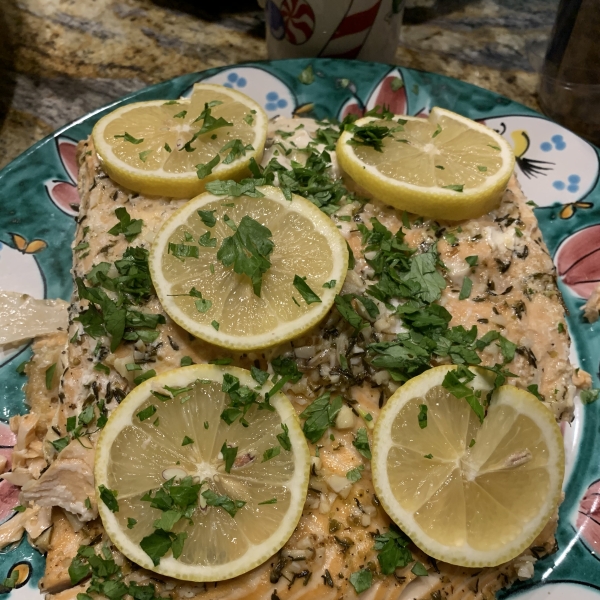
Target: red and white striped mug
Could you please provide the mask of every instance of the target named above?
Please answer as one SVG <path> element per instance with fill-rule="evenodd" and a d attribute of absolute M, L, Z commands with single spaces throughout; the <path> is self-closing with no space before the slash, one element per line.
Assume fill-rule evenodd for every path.
<path fill-rule="evenodd" d="M 325 57 L 369 60 L 381 62 L 393 62 L 398 44 L 404 4 L 404 0 L 257 0 L 265 10 L 268 54 L 271 59 L 310 57 Z"/>

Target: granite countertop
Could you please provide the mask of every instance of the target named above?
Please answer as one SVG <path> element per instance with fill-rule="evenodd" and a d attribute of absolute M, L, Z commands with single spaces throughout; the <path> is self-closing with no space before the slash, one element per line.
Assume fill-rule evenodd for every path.
<path fill-rule="evenodd" d="M 5 165 L 38 140 L 72 120 L 137 89 L 185 73 L 243 61 L 266 59 L 264 16 L 254 0 L 223 0 L 214 3 L 192 0 L 1 0 L 0 12 L 0 167 Z M 396 57 L 398 65 L 445 74 L 492 90 L 537 109 L 536 99 L 537 73 L 559 0 L 420 0 L 419 0 L 408 0 L 401 41 Z"/>

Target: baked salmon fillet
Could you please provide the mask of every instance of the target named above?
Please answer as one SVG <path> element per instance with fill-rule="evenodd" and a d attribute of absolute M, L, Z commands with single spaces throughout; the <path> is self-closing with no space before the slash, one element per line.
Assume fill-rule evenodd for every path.
<path fill-rule="evenodd" d="M 381 301 L 376 318 L 357 302 L 353 309 L 369 324 L 358 333 L 334 307 L 322 322 L 300 338 L 267 350 L 239 353 L 212 346 L 181 329 L 164 312 L 148 283 L 147 252 L 160 226 L 186 201 L 145 197 L 120 187 L 104 173 L 90 140 L 79 143 L 79 188 L 81 203 L 73 249 L 74 296 L 70 307 L 68 341 L 56 351 L 56 340 L 39 342 L 27 373 L 37 382 L 51 360 L 58 362 L 60 376 L 49 394 L 40 383 L 30 396 L 51 395 L 53 400 L 30 402 L 40 424 L 24 447 L 45 444 L 40 455 L 49 466 L 27 475 L 28 462 L 22 463 L 21 502 L 29 508 L 19 516 L 22 528 L 41 511 L 53 510 L 53 526 L 40 546 L 49 553 L 40 588 L 54 599 L 72 598 L 86 590 L 86 583 L 73 587 L 68 570 L 80 544 L 100 548 L 109 542 L 98 517 L 93 474 L 94 445 L 103 421 L 134 386 L 134 378 L 152 369 L 156 374 L 186 364 L 229 358 L 235 366 L 267 368 L 276 356 L 294 360 L 303 377 L 283 389 L 299 413 L 326 390 L 344 396 L 344 418 L 336 422 L 335 434 L 310 445 L 313 460 L 308 495 L 300 522 L 292 536 L 279 553 L 259 567 L 232 580 L 208 584 L 194 584 L 171 579 L 141 569 L 112 548 L 113 559 L 120 565 L 125 582 L 154 583 L 157 596 L 204 600 L 298 600 L 317 596 L 323 600 L 355 596 L 349 575 L 366 567 L 375 573 L 372 587 L 361 595 L 369 600 L 400 598 L 475 599 L 494 598 L 495 591 L 532 576 L 535 560 L 555 550 L 556 517 L 551 520 L 529 549 L 513 560 L 496 568 L 468 569 L 435 561 L 407 541 L 413 560 L 389 576 L 378 573 L 374 538 L 389 531 L 391 523 L 374 493 L 369 462 L 353 444 L 355 432 L 367 423 L 360 417 L 370 413 L 375 422 L 382 406 L 403 380 L 403 368 L 393 351 L 404 328 L 394 311 Z M 438 303 L 452 315 L 448 327 L 475 335 L 467 345 L 485 367 L 506 363 L 508 383 L 534 391 L 559 421 L 571 421 L 576 387 L 588 384 L 583 372 L 575 373 L 569 362 L 569 339 L 553 264 L 530 207 L 514 175 L 497 209 L 477 219 L 456 223 L 437 222 L 403 214 L 374 200 L 351 196 L 329 213 L 348 242 L 355 259 L 341 294 L 363 294 L 369 286 L 380 284 L 366 240 L 376 223 L 394 235 L 403 228 L 404 243 L 422 253 L 436 248 L 445 285 Z M 136 270 L 136 310 L 143 315 L 140 326 L 130 325 L 116 349 L 102 330 L 95 332 L 90 301 L 80 298 L 81 285 L 93 285 L 102 264 L 110 277 Z M 289 168 L 291 159 L 302 160 L 300 149 L 311 143 L 318 126 L 311 120 L 279 120 L 270 131 L 263 165 L 273 158 Z M 118 224 L 115 209 L 125 208 L 131 219 L 143 221 L 140 230 L 132 243 L 122 234 L 108 232 Z M 495 331 L 515 345 L 508 363 L 499 344 L 473 345 L 473 340 Z M 68 433 L 69 418 L 92 414 L 76 440 Z M 451 349 L 432 358 L 431 366 L 451 362 Z M 469 297 L 460 299 L 465 277 L 473 282 Z M 345 474 L 353 468 L 362 469 L 362 477 L 353 483 Z M 416 560 L 429 571 L 426 577 L 411 572 Z M 330 176 L 337 181 L 335 156 L 331 156 Z M 15 432 L 26 424 L 15 419 Z M 138 364 L 140 370 L 128 371 L 127 365 Z"/>

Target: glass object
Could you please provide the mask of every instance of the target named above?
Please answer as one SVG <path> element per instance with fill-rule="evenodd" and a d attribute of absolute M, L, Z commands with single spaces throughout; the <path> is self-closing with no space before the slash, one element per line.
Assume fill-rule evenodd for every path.
<path fill-rule="evenodd" d="M 561 0 L 541 75 L 539 94 L 539 102 L 544 113 L 595 144 L 600 146 L 600 0 Z"/>

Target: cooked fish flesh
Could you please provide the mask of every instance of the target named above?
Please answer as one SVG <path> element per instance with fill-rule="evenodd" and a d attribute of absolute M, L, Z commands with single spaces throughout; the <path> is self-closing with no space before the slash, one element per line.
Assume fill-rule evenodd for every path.
<path fill-rule="evenodd" d="M 78 447 L 79 439 L 61 449 L 69 417 L 78 417 L 91 404 L 107 415 L 127 394 L 140 371 L 129 372 L 124 365 L 131 363 L 159 372 L 178 367 L 185 356 L 198 363 L 229 356 L 237 366 L 267 368 L 270 359 L 282 355 L 295 359 L 304 377 L 284 389 L 299 413 L 325 389 L 342 395 L 347 403 L 336 424 L 334 440 L 325 435 L 313 463 L 309 492 L 300 523 L 284 548 L 269 561 L 243 576 L 216 584 L 192 584 L 166 579 L 138 568 L 113 549 L 127 581 L 156 584 L 157 593 L 201 600 L 264 600 L 300 600 L 316 594 L 324 600 L 355 593 L 349 582 L 350 574 L 362 568 L 376 568 L 378 558 L 373 548 L 373 536 L 391 526 L 374 493 L 369 462 L 352 446 L 353 434 L 365 423 L 359 415 L 369 413 L 376 419 L 381 407 L 399 385 L 384 368 L 377 368 L 368 357 L 370 344 L 393 341 L 403 325 L 382 302 L 376 319 L 363 311 L 360 315 L 370 323 L 358 336 L 334 307 L 321 324 L 297 340 L 266 350 L 241 354 L 214 347 L 189 335 L 168 318 L 153 294 L 143 298 L 139 311 L 163 316 L 165 323 L 158 326 L 156 340 L 123 342 L 112 351 L 107 337 L 90 337 L 79 320 L 90 304 L 80 298 L 76 288 L 69 311 L 69 340 L 61 355 L 59 403 L 32 402 L 33 409 L 44 415 L 48 468 L 43 474 L 35 472 L 22 488 L 22 499 L 37 507 L 54 507 L 55 517 L 43 589 L 59 600 L 73 598 L 86 587 L 71 587 L 65 570 L 80 544 L 101 544 L 104 539 L 94 500 L 86 508 L 85 497 L 94 498 L 90 467 L 98 428 L 88 429 L 83 439 L 87 448 Z M 477 327 L 479 335 L 497 331 L 518 346 L 509 370 L 519 376 L 508 380 L 521 388 L 535 385 L 540 398 L 559 420 L 571 420 L 575 392 L 574 373 L 569 361 L 569 337 L 564 325 L 564 310 L 551 259 L 532 211 L 514 176 L 497 209 L 479 218 L 455 224 L 411 218 L 409 230 L 401 214 L 373 199 L 342 204 L 332 216 L 355 255 L 355 267 L 349 272 L 342 293 L 360 294 L 372 283 L 373 271 L 365 256 L 359 224 L 370 227 L 374 218 L 393 233 L 405 226 L 405 243 L 421 250 L 437 245 L 446 283 L 439 303 L 452 314 L 451 326 Z M 140 196 L 113 183 L 103 171 L 90 139 L 79 145 L 81 207 L 74 247 L 73 277 L 84 279 L 99 263 L 115 264 L 130 246 L 148 249 L 161 225 L 184 201 Z M 412 547 L 413 558 L 426 566 L 430 576 L 418 577 L 411 572 L 412 563 L 388 576 L 378 575 L 364 597 L 373 600 L 388 598 L 487 598 L 516 579 L 532 577 L 534 561 L 554 550 L 555 518 L 527 551 L 512 561 L 496 568 L 468 569 L 437 562 Z M 306 159 L 302 149 L 312 142 L 317 124 L 305 119 L 274 123 L 263 163 L 275 158 L 286 167 Z M 121 236 L 107 233 L 116 224 L 115 209 L 124 207 L 132 218 L 144 221 L 141 233 L 131 245 Z M 483 365 L 502 363 L 501 350 L 492 343 L 479 352 Z M 345 478 L 348 470 L 362 465 L 362 478 L 354 483 Z M 470 298 L 458 300 L 466 276 L 473 282 Z M 339 177 L 333 153 L 329 172 Z M 472 267 L 465 259 L 477 255 L 478 259 Z M 29 367 L 30 378 L 40 373 Z"/>

